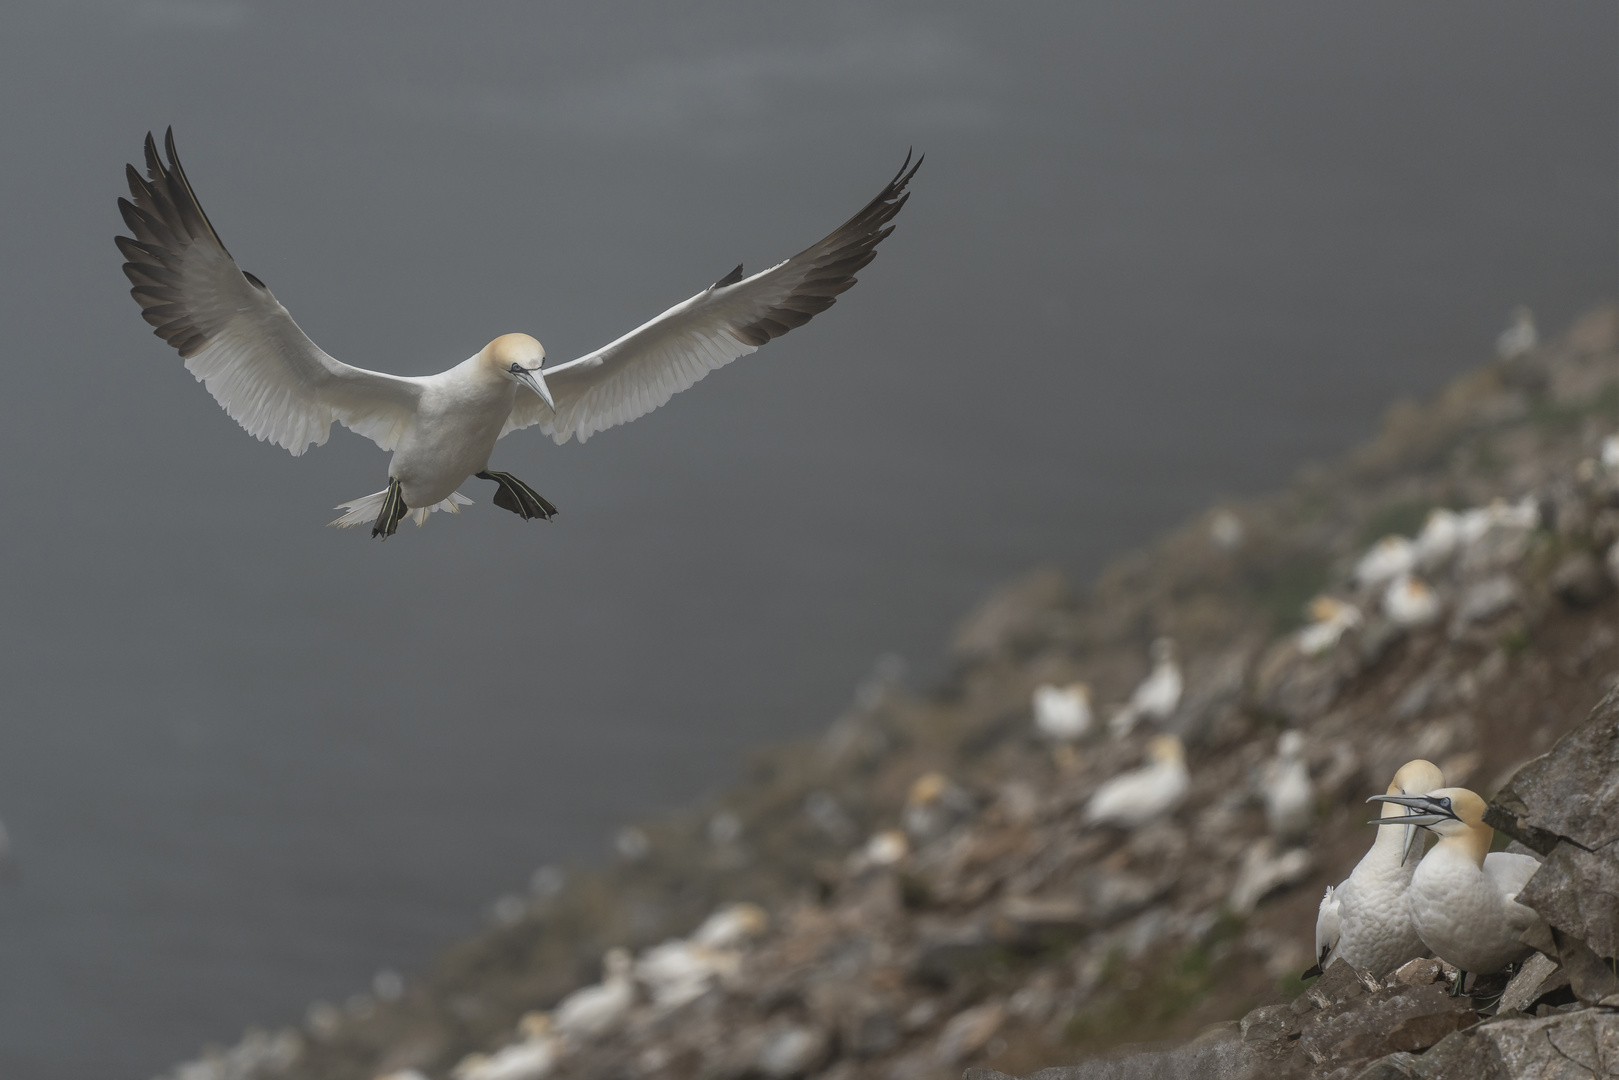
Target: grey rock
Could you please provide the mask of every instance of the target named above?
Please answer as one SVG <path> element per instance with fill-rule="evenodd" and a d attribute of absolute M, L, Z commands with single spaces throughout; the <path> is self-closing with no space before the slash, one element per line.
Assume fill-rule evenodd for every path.
<path fill-rule="evenodd" d="M 1522 1012 L 1544 992 L 1542 987 L 1557 969 L 1558 965 L 1542 954 L 1536 952 L 1528 959 L 1503 992 L 1499 1004 L 1499 1010 L 1504 1011 L 1512 1010 Z"/>
<path fill-rule="evenodd" d="M 1600 1009 L 1583 1009 L 1539 1018 L 1511 1019 L 1488 1023 L 1453 1034 L 1413 1061 L 1415 1072 L 1390 1076 L 1411 1075 L 1429 1080 L 1571 1080 L 1619 1076 L 1619 1014 Z"/>
<path fill-rule="evenodd" d="M 1255 1050 L 1244 1044 L 1238 1023 L 1220 1025 L 1184 1045 L 1168 1048 L 1125 1047 L 1116 1054 L 1072 1065 L 1045 1069 L 1031 1075 L 1027 1080 L 1250 1080 L 1262 1076 L 1276 1080 L 1283 1076 L 1296 1074 L 1263 1067 L 1268 1064 Z M 1002 1075 L 971 1069 L 967 1075 L 972 1080 L 995 1080 Z"/>
<path fill-rule="evenodd" d="M 1580 609 L 1592 607 L 1608 597 L 1615 589 L 1605 567 L 1589 552 L 1582 551 L 1568 555 L 1554 570 L 1549 583 L 1553 594 L 1570 607 Z"/>
<path fill-rule="evenodd" d="M 1518 897 L 1520 901 L 1538 912 L 1550 925 L 1584 940 L 1599 956 L 1619 958 L 1619 845 L 1610 845 L 1594 853 L 1566 840 L 1561 839 Z"/>
<path fill-rule="evenodd" d="M 1523 766 L 1496 798 L 1486 821 L 1543 854 L 1551 854 L 1557 836 L 1566 837 L 1588 851 L 1598 851 L 1619 841 L 1619 697 L 1610 692 L 1582 725 L 1562 738 L 1551 751 Z"/>

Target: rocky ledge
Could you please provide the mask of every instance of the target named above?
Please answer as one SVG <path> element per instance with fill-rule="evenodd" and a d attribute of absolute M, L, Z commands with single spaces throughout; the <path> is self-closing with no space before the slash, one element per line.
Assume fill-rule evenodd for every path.
<path fill-rule="evenodd" d="M 1413 959 L 1384 981 L 1336 962 L 1312 988 L 1291 1002 L 1258 1007 L 1239 1020 L 1214 1026 L 1182 1045 L 1122 1052 L 1076 1065 L 1044 1069 L 1028 1080 L 1239 1080 L 1264 1077 L 1268 1080 L 1413 1080 L 1555 1080 L 1619 1076 L 1619 976 L 1614 969 L 1619 921 L 1619 691 L 1614 691 L 1577 730 L 1518 771 L 1490 808 L 1493 825 L 1547 857 L 1519 898 L 1544 916 L 1551 934 L 1534 942 L 1540 950 L 1503 986 L 1497 983 L 1486 996 L 1452 996 L 1455 971 L 1435 959 Z M 1003 1073 L 970 1068 L 968 1080 L 1008 1080 Z"/>
<path fill-rule="evenodd" d="M 1076 591 L 1054 573 L 1037 573 L 991 597 L 958 631 L 948 678 L 924 691 L 908 687 L 895 665 L 882 663 L 819 741 L 761 751 L 734 788 L 690 811 L 626 828 L 608 865 L 536 871 L 530 891 L 498 899 L 486 930 L 419 974 L 385 974 L 343 1003 L 316 1003 L 301 1026 L 251 1033 L 176 1070 L 178 1080 L 527 1080 L 642 1076 L 654 1080 L 953 1080 L 966 1068 L 1080 1078 L 1221 1075 L 1605 1075 L 1619 1039 L 1608 1001 L 1615 931 L 1613 690 L 1619 674 L 1619 309 L 1604 307 L 1543 347 L 1461 378 L 1429 402 L 1397 405 L 1373 443 L 1271 497 L 1215 508 Z M 1318 898 L 1356 863 L 1373 839 L 1364 800 L 1416 756 L 1493 801 L 1495 827 L 1546 860 L 1526 895 L 1550 924 L 1540 961 L 1493 1006 L 1483 998 L 1450 999 L 1443 966 L 1418 962 L 1379 982 L 1339 967 L 1307 986 Z M 1092 799 L 1145 758 L 1171 770 L 1172 789 L 1149 817 L 1098 822 Z M 1175 642 L 1176 677 L 1139 694 L 1157 640 Z M 1307 791 L 1289 814 L 1266 813 L 1279 766 Z M 1069 695 L 1042 737 L 1030 705 Z M 1100 714 L 1121 722 L 1083 724 L 1081 681 Z M 1172 735 L 1184 746 L 1185 773 L 1173 769 Z"/>

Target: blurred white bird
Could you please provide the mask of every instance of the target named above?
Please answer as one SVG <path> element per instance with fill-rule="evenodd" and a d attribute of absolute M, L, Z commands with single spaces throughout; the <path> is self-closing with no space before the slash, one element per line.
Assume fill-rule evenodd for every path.
<path fill-rule="evenodd" d="M 344 365 L 317 348 L 260 280 L 238 268 L 209 222 L 179 162 L 171 128 L 165 139 L 166 166 L 150 133 L 145 140 L 146 178 L 131 165 L 125 170 L 132 199 L 117 202 L 132 237 L 116 237 L 135 299 L 157 334 L 179 351 L 188 369 L 249 433 L 298 454 L 325 441 L 334 420 L 392 452 L 387 489 L 343 505 L 349 512 L 333 524 L 352 526 L 374 518 L 372 536 L 388 537 L 409 512 L 420 526 L 432 510 L 454 511 L 472 501 L 455 490 L 473 475 L 499 485 L 494 504 L 528 519 L 555 515 L 555 507 L 511 474 L 487 469 L 496 441 L 511 430 L 538 425 L 559 444 L 637 419 L 717 369 L 810 320 L 855 283 L 854 273 L 872 260 L 908 196 L 904 191 L 922 160 L 907 163 L 874 200 L 822 241 L 759 274 L 744 279 L 741 265 L 707 289 L 611 343 L 574 361 L 543 370 L 544 348 L 528 334 L 503 334 L 465 362 L 434 376 L 400 377 Z"/>
<path fill-rule="evenodd" d="M 692 941 L 709 948 L 737 948 L 760 936 L 768 929 L 770 922 L 768 913 L 756 903 L 740 902 L 723 906 L 711 914 L 690 937 Z"/>
<path fill-rule="evenodd" d="M 1268 825 L 1272 834 L 1282 842 L 1296 842 L 1309 832 L 1315 816 L 1315 800 L 1307 763 L 1304 758 L 1304 737 L 1299 731 L 1288 730 L 1278 738 L 1277 757 L 1268 763 L 1264 776 L 1263 797 Z"/>
<path fill-rule="evenodd" d="M 615 1028 L 628 1014 L 635 1004 L 636 993 L 633 975 L 634 961 L 627 949 L 616 947 L 607 951 L 603 958 L 604 977 L 600 983 L 577 990 L 566 997 L 555 1009 L 552 1020 L 556 1033 L 578 1041 L 587 1041 L 603 1036 Z"/>
<path fill-rule="evenodd" d="M 1135 829 L 1174 811 L 1185 798 L 1190 785 L 1182 741 L 1175 736 L 1159 735 L 1149 740 L 1146 749 L 1148 763 L 1140 768 L 1116 776 L 1099 787 L 1086 806 L 1085 821 L 1093 825 L 1112 825 L 1127 829 Z"/>
<path fill-rule="evenodd" d="M 1496 344 L 1496 352 L 1498 357 L 1504 360 L 1511 360 L 1530 353 L 1538 346 L 1538 334 L 1532 313 L 1527 306 L 1519 305 L 1512 310 L 1513 324 L 1498 336 Z"/>
<path fill-rule="evenodd" d="M 566 1041 L 554 1032 L 550 1017 L 544 1013 L 529 1013 L 518 1023 L 523 1039 L 491 1054 L 472 1054 L 463 1059 L 451 1073 L 452 1080 L 544 1080 L 556 1067 L 566 1054 Z"/>
<path fill-rule="evenodd" d="M 970 793 L 939 772 L 929 772 L 913 782 L 902 810 L 902 821 L 907 835 L 921 845 L 942 836 L 967 819 L 977 807 Z"/>
<path fill-rule="evenodd" d="M 1347 632 L 1360 626 L 1364 620 L 1360 611 L 1356 606 L 1322 594 L 1311 601 L 1308 610 L 1311 621 L 1298 632 L 1297 643 L 1300 650 L 1306 656 L 1318 656 L 1334 648 Z"/>
<path fill-rule="evenodd" d="M 1161 724 L 1173 716 L 1183 691 L 1183 676 L 1175 658 L 1175 646 L 1173 640 L 1161 636 L 1152 643 L 1150 651 L 1153 666 L 1148 675 L 1135 690 L 1129 703 L 1110 718 L 1109 727 L 1115 737 L 1125 737 L 1143 719 Z"/>
<path fill-rule="evenodd" d="M 1089 733 L 1093 720 L 1089 686 L 1082 682 L 1074 682 L 1062 687 L 1046 684 L 1036 687 L 1032 696 L 1032 707 L 1035 725 L 1040 734 L 1052 742 L 1064 743 L 1077 741 Z"/>
<path fill-rule="evenodd" d="M 1223 551 L 1230 552 L 1240 547 L 1244 539 L 1245 531 L 1239 517 L 1228 509 L 1221 508 L 1214 513 L 1210 522 L 1210 538 L 1216 547 Z"/>
<path fill-rule="evenodd" d="M 1437 833 L 1439 840 L 1418 865 L 1405 895 L 1410 919 L 1421 940 L 1437 957 L 1459 969 L 1454 991 L 1461 992 L 1467 974 L 1495 974 L 1526 958 L 1532 950 L 1521 940 L 1523 933 L 1542 921 L 1540 915 L 1515 899 L 1541 864 L 1531 856 L 1490 850 L 1495 830 L 1482 822 L 1486 803 L 1474 792 L 1461 788 L 1436 788 L 1421 794 L 1374 796 L 1378 800 L 1411 810 L 1410 823 Z M 1398 820 L 1384 817 L 1379 824 Z"/>
<path fill-rule="evenodd" d="M 1415 542 L 1415 557 L 1416 567 L 1425 572 L 1431 572 L 1443 566 L 1455 553 L 1461 541 L 1461 517 L 1453 511 L 1443 508 L 1436 508 L 1429 513 L 1423 528 Z"/>
<path fill-rule="evenodd" d="M 1384 594 L 1382 606 L 1385 616 L 1395 624 L 1410 628 L 1425 626 L 1433 622 L 1439 615 L 1441 607 L 1437 594 L 1422 580 L 1408 573 L 1400 575 L 1388 587 Z"/>
<path fill-rule="evenodd" d="M 1358 586 L 1365 589 L 1373 589 L 1413 569 L 1416 562 L 1416 550 L 1411 540 L 1403 536 L 1389 535 L 1376 542 L 1361 558 L 1354 571 L 1354 578 Z"/>
<path fill-rule="evenodd" d="M 1392 828 L 1379 829 L 1373 845 L 1347 878 L 1335 887 L 1328 887 L 1319 908 L 1315 937 L 1317 964 L 1304 974 L 1306 978 L 1318 975 L 1340 958 L 1360 970 L 1369 970 L 1379 978 L 1425 951 L 1406 906 L 1406 892 L 1418 862 L 1410 855 L 1421 848 L 1422 835 L 1413 823 L 1400 830 Z M 1442 772 L 1430 762 L 1419 759 L 1405 763 L 1396 773 L 1386 792 L 1391 796 L 1421 791 L 1444 784 Z M 1407 811 L 1391 804 L 1383 808 L 1382 819 L 1398 825 Z"/>

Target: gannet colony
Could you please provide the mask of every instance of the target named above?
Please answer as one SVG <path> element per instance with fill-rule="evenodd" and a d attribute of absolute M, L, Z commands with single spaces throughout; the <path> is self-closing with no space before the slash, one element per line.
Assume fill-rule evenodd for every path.
<path fill-rule="evenodd" d="M 624 825 L 636 837 L 593 866 L 540 868 L 530 888 L 495 900 L 487 928 L 425 970 L 396 975 L 177 1068 L 174 1080 L 528 1080 L 591 1077 L 942 1080 L 972 1067 L 1063 1080 L 1117 1077 L 1585 1077 L 1619 1072 L 1619 857 L 1619 486 L 1619 308 L 1608 305 L 1544 342 L 1521 331 L 1499 356 L 1424 404 L 1396 407 L 1375 441 L 1268 498 L 1217 507 L 1076 591 L 1054 572 L 1038 572 L 997 592 L 959 626 L 946 677 L 931 687 L 906 686 L 889 660 L 817 741 L 761 753 L 733 788 L 682 814 Z"/>

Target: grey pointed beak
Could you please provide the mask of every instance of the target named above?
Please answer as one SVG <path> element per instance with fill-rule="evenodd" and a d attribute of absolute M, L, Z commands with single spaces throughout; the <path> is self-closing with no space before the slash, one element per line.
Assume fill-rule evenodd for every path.
<path fill-rule="evenodd" d="M 1407 813 L 1401 816 L 1375 819 L 1369 824 L 1396 826 L 1428 826 L 1455 818 L 1455 814 L 1440 812 L 1436 801 L 1426 796 L 1375 795 L 1368 798 L 1367 802 L 1378 802 L 1393 803 L 1409 808 Z M 1407 858 L 1415 841 L 1414 828 L 1407 836 L 1405 850 Z M 1411 809 L 1426 810 L 1426 813 L 1411 813 Z"/>
<path fill-rule="evenodd" d="M 555 413 L 555 404 L 552 396 L 544 380 L 543 372 L 539 370 L 530 371 L 525 369 L 517 368 L 511 373 L 535 392 L 547 405 Z"/>

